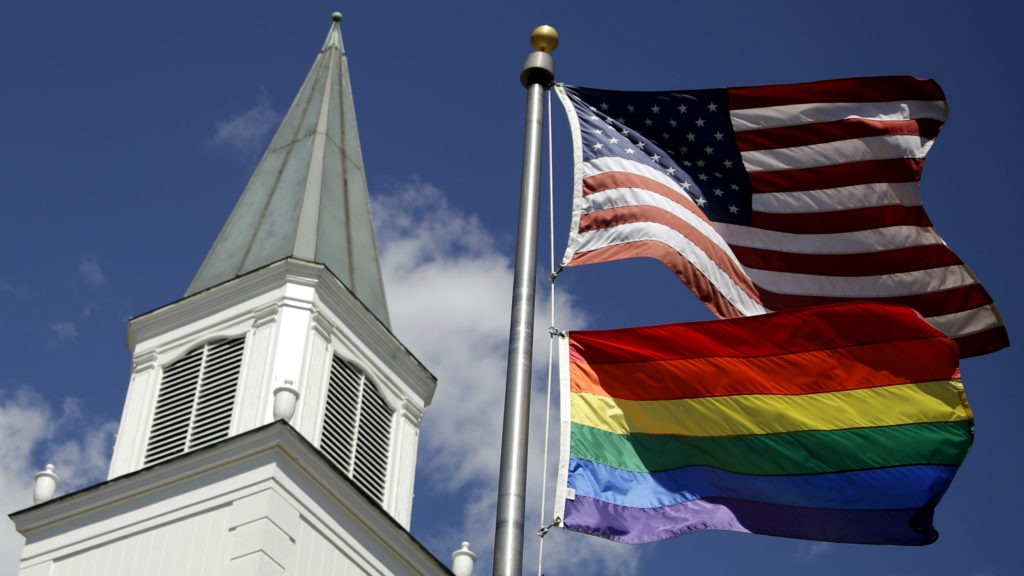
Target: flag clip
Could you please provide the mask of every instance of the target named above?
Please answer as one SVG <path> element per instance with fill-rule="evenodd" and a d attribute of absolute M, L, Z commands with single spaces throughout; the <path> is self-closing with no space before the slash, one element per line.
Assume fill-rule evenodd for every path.
<path fill-rule="evenodd" d="M 560 517 L 555 517 L 552 523 L 542 527 L 536 532 L 538 536 L 543 539 L 552 528 L 562 526 L 562 521 Z"/>

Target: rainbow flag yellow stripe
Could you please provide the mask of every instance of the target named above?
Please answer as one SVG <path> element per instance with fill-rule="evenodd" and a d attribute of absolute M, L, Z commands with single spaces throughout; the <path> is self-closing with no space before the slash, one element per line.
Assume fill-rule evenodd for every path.
<path fill-rule="evenodd" d="M 644 401 L 626 400 L 588 393 L 572 393 L 571 398 L 572 422 L 618 434 L 652 434 L 708 437 L 787 433 L 792 432 L 905 425 L 926 422 L 945 422 L 966 421 L 972 418 L 969 408 L 961 402 L 963 385 L 955 380 L 914 384 L 906 384 L 840 392 L 798 395 L 748 395 L 674 400 Z"/>

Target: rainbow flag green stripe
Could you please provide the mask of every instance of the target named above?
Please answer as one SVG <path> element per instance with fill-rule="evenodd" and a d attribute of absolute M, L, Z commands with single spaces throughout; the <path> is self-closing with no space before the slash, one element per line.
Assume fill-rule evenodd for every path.
<path fill-rule="evenodd" d="M 571 427 L 571 456 L 634 472 L 656 472 L 691 466 L 707 466 L 738 473 L 757 475 L 819 474 L 841 470 L 865 469 L 918 464 L 958 466 L 964 459 L 972 437 L 972 422 L 960 421 L 826 431 L 809 431 L 784 434 L 700 438 L 665 435 L 636 434 L 622 435 L 575 423 Z"/>

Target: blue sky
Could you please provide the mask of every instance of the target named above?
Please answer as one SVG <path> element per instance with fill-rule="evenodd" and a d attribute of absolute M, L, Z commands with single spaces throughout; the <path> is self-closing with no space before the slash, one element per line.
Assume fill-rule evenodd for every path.
<path fill-rule="evenodd" d="M 906 74 L 937 79 L 950 100 L 951 116 L 928 158 L 923 180 L 924 205 L 942 236 L 980 278 L 1001 308 L 1013 343 L 1024 320 L 1017 293 L 1022 234 L 1015 139 L 1024 129 L 1011 104 L 1024 87 L 1015 64 L 1024 51 L 1018 27 L 1024 8 L 1010 1 L 728 2 L 433 2 L 248 2 L 242 8 L 185 0 L 155 8 L 136 2 L 24 2 L 5 5 L 0 22 L 0 268 L 0 456 L 0 511 L 7 513 L 30 505 L 32 473 L 54 461 L 68 491 L 102 481 L 128 381 L 130 355 L 123 345 L 127 319 L 181 298 L 322 45 L 334 9 L 343 12 L 342 33 L 351 65 L 360 134 L 378 228 L 388 297 L 396 333 L 439 378 L 438 392 L 424 422 L 412 531 L 444 562 L 463 539 L 481 554 L 479 573 L 489 573 L 511 279 L 519 194 L 525 95 L 518 78 L 533 27 L 547 22 L 562 34 L 555 56 L 557 80 L 591 87 L 644 90 L 699 88 L 805 81 L 863 75 Z M 1021 350 L 1017 346 L 962 363 L 965 386 L 976 417 L 976 444 L 936 514 L 937 544 L 913 549 L 826 544 L 729 533 L 701 533 L 634 548 L 555 530 L 544 542 L 545 573 L 918 574 L 1010 575 L 1024 572 L 1019 552 L 1020 462 Z M 559 328 L 606 328 L 711 318 L 670 272 L 651 260 L 571 269 L 558 281 Z M 571 191 L 570 151 L 564 113 L 554 104 L 555 251 L 564 249 Z M 537 352 L 529 523 L 538 525 L 545 341 L 540 339 Z M 14 569 L 21 542 L 7 518 L 0 518 L 0 574 Z M 537 540 L 527 536 L 527 572 L 535 572 Z M 544 270 L 550 244 L 544 231 L 540 250 Z M 548 310 L 546 286 L 537 311 Z"/>

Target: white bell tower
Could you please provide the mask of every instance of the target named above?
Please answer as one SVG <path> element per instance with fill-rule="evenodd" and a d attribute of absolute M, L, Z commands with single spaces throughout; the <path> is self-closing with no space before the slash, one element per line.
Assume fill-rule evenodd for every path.
<path fill-rule="evenodd" d="M 133 355 L 131 376 L 107 482 L 11 515 L 26 541 L 21 574 L 362 574 L 448 574 L 448 570 L 409 534 L 419 427 L 437 381 L 392 334 L 381 277 L 346 59 L 336 12 L 325 44 L 266 152 L 184 297 L 129 321 L 127 344 Z"/>

